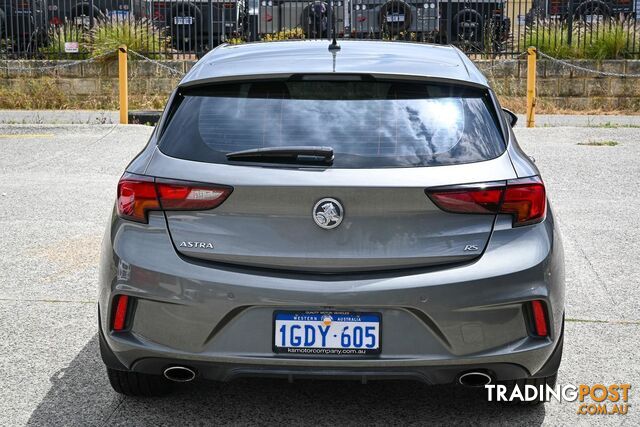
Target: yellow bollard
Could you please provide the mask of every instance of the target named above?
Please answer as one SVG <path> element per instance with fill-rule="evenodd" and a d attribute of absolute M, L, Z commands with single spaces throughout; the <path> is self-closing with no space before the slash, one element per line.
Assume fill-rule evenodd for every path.
<path fill-rule="evenodd" d="M 529 47 L 527 51 L 528 56 L 527 77 L 527 97 L 526 126 L 530 128 L 535 127 L 535 116 L 536 94 L 536 73 L 537 51 L 535 47 Z"/>
<path fill-rule="evenodd" d="M 127 45 L 121 45 L 118 49 L 119 80 L 119 95 L 120 117 L 120 124 L 128 124 L 128 81 L 127 52 Z"/>

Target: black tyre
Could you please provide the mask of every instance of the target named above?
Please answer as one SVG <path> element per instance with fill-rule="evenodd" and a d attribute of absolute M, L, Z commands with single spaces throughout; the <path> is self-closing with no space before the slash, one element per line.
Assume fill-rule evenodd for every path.
<path fill-rule="evenodd" d="M 453 42 L 466 51 L 471 51 L 482 50 L 484 46 L 484 20 L 480 14 L 474 9 L 465 8 L 459 11 L 453 16 L 452 21 L 455 27 L 457 38 L 457 42 Z"/>
<path fill-rule="evenodd" d="M 380 21 L 381 29 L 386 33 L 390 35 L 396 35 L 408 31 L 412 22 L 412 15 L 411 6 L 401 0 L 391 0 L 381 6 L 380 13 Z"/>
<path fill-rule="evenodd" d="M 612 16 L 612 12 L 609 6 L 605 2 L 598 0 L 594 0 L 592 1 L 585 1 L 581 3 L 576 7 L 574 15 L 574 19 L 580 19 L 587 23 L 588 16 L 600 16 L 604 19 L 608 19 Z"/>
<path fill-rule="evenodd" d="M 152 397 L 165 395 L 171 391 L 171 383 L 161 376 L 144 374 L 117 370 L 107 367 L 107 372 L 110 383 L 115 392 L 129 396 L 144 397 Z"/>
<path fill-rule="evenodd" d="M 27 53 L 34 53 L 36 45 L 35 40 L 36 30 L 35 21 L 32 14 L 10 15 L 7 17 L 3 11 L 3 16 L 0 16 L 3 35 L 6 38 L 1 47 L 9 51 L 13 49 Z"/>
<path fill-rule="evenodd" d="M 95 25 L 98 21 L 102 21 L 106 19 L 105 15 L 95 6 L 92 6 L 88 4 L 80 4 L 74 8 L 71 12 L 70 17 L 71 21 L 76 25 L 89 27 L 90 26 Z"/>

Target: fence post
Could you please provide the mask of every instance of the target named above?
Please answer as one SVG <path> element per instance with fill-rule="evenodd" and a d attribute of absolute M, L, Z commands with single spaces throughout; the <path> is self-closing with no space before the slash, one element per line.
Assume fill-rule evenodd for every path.
<path fill-rule="evenodd" d="M 574 2 L 575 1 L 571 0 L 569 2 L 569 12 L 567 16 L 567 43 L 570 47 L 572 43 L 573 25 L 573 19 L 575 11 L 574 8 Z M 562 34 L 559 35 L 562 36 Z"/>
<path fill-rule="evenodd" d="M 527 97 L 526 126 L 530 128 L 535 127 L 535 115 L 536 93 L 536 73 L 537 51 L 535 47 L 529 47 L 527 51 L 527 56 L 528 60 L 527 65 Z"/>
<path fill-rule="evenodd" d="M 214 49 L 214 17 L 213 4 L 213 0 L 208 0 L 209 17 L 208 22 L 209 20 L 208 37 L 208 46 L 209 50 Z M 224 8 L 225 4 L 220 4 L 221 8 L 222 19 L 224 20 L 225 12 Z M 203 25 L 201 25 L 201 33 L 200 38 L 203 39 L 202 34 L 203 29 Z M 223 41 L 221 36 L 218 35 L 219 42 Z M 239 2 L 236 2 L 236 6 L 239 5 Z M 222 29 L 224 29 L 224 21 Z M 196 30 L 197 33 L 197 27 Z M 196 47 L 197 50 L 197 44 Z"/>
<path fill-rule="evenodd" d="M 127 52 L 127 45 L 120 45 L 118 48 L 119 81 L 119 96 L 120 118 L 120 124 L 128 124 L 128 81 Z"/>
<path fill-rule="evenodd" d="M 452 44 L 453 42 L 452 37 L 453 39 L 452 32 L 452 0 L 447 0 L 447 7 L 446 18 L 447 24 L 446 33 L 447 37 L 446 44 Z"/>

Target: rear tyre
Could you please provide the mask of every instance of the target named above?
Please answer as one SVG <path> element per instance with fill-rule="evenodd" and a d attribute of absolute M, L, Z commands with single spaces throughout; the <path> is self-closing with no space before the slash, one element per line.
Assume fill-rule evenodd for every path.
<path fill-rule="evenodd" d="M 107 367 L 107 372 L 110 383 L 115 392 L 129 396 L 144 397 L 153 397 L 165 395 L 171 391 L 171 383 L 159 375 L 153 375 L 131 372 L 117 370 Z"/>

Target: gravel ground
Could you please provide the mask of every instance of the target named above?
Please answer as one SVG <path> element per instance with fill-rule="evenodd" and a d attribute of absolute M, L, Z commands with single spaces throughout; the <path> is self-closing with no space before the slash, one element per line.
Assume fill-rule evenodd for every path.
<path fill-rule="evenodd" d="M 637 181 L 640 176 L 640 133 L 636 128 L 618 127 L 517 129 L 518 137 L 527 152 L 536 158 L 546 183 L 563 231 L 567 266 L 567 318 L 564 359 L 559 374 L 560 384 L 632 383 L 629 414 L 625 416 L 577 416 L 577 403 L 552 403 L 535 408 L 509 407 L 486 403 L 483 392 L 452 386 L 429 387 L 411 382 L 376 382 L 365 385 L 349 382 L 243 380 L 227 384 L 199 383 L 180 387 L 175 395 L 155 400 L 124 398 L 111 391 L 98 352 L 96 330 L 97 262 L 101 237 L 112 206 L 116 182 L 127 163 L 144 144 L 152 128 L 140 126 L 93 125 L 58 126 L 0 125 L 0 379 L 0 424 L 11 425 L 274 424 L 448 424 L 452 423 L 511 424 L 640 424 L 640 409 L 637 388 L 640 383 L 640 365 L 636 354 L 640 346 L 640 267 L 640 217 L 637 213 Z M 577 145 L 596 142 L 618 143 L 614 146 Z"/>

